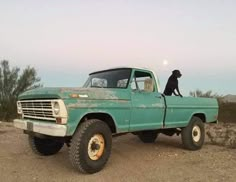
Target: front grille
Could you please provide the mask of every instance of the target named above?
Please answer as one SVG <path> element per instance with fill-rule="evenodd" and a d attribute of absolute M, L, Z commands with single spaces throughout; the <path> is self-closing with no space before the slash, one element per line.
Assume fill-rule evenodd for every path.
<path fill-rule="evenodd" d="M 20 101 L 23 115 L 23 118 L 37 119 L 44 120 L 50 120 L 55 121 L 56 119 L 53 115 L 52 105 L 52 101 L 50 100 L 27 100 L 25 101 Z"/>

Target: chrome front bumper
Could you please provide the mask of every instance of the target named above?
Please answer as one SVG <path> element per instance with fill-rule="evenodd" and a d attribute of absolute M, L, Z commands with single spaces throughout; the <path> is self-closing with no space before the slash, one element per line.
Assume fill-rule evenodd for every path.
<path fill-rule="evenodd" d="M 15 119 L 14 122 L 14 126 L 17 128 L 24 130 L 31 131 L 37 133 L 43 134 L 51 136 L 56 136 L 61 137 L 66 136 L 67 128 L 67 126 L 65 125 L 61 125 L 53 123 L 45 123 L 31 120 L 27 119 Z"/>

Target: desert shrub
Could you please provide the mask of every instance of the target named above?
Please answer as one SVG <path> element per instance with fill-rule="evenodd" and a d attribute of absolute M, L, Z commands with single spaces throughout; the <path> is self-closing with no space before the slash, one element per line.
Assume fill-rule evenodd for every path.
<path fill-rule="evenodd" d="M 9 63 L 8 61 L 4 60 L 0 62 L 0 120 L 6 121 L 10 121 L 11 119 L 15 118 L 17 113 L 16 110 L 16 103 L 18 95 L 26 90 L 35 88 L 40 86 L 39 82 L 40 80 L 41 79 L 37 77 L 37 73 L 35 69 L 29 66 L 26 68 L 21 72 L 20 73 L 20 68 L 16 67 L 10 68 Z"/>
<path fill-rule="evenodd" d="M 194 91 L 190 91 L 190 96 L 195 97 L 199 97 L 214 98 L 219 98 L 223 97 L 223 96 L 216 93 L 212 93 L 214 92 L 210 90 L 205 92 L 204 92 L 198 89 Z"/>

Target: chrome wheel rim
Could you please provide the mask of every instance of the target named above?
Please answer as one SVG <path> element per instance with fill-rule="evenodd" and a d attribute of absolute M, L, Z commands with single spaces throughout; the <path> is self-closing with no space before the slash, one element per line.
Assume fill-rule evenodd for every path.
<path fill-rule="evenodd" d="M 199 126 L 194 126 L 192 130 L 192 137 L 194 142 L 199 142 L 201 137 L 201 130 Z"/>

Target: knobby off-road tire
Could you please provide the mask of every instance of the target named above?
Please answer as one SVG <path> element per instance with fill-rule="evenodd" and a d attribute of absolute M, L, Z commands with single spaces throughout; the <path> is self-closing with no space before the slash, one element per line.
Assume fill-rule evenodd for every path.
<path fill-rule="evenodd" d="M 200 118 L 193 116 L 187 127 L 183 128 L 181 132 L 182 142 L 185 148 L 189 150 L 197 150 L 201 149 L 204 143 L 205 137 L 205 130 L 203 121 Z"/>
<path fill-rule="evenodd" d="M 76 168 L 78 170 L 83 173 L 95 173 L 99 171 L 104 167 L 108 160 L 111 152 L 112 140 L 112 134 L 110 129 L 106 123 L 100 120 L 95 119 L 91 119 L 86 121 L 79 126 L 74 135 L 71 141 L 71 144 L 69 150 L 69 156 L 72 166 Z"/>
<path fill-rule="evenodd" d="M 145 143 L 151 143 L 155 142 L 156 139 L 158 135 L 158 132 L 156 131 L 143 131 L 139 133 L 138 136 L 141 141 Z"/>
<path fill-rule="evenodd" d="M 40 138 L 33 136 L 29 135 L 29 144 L 33 152 L 39 155 L 47 156 L 55 154 L 59 152 L 62 147 L 63 147 L 64 143 L 56 141 L 56 140 L 45 138 Z"/>

